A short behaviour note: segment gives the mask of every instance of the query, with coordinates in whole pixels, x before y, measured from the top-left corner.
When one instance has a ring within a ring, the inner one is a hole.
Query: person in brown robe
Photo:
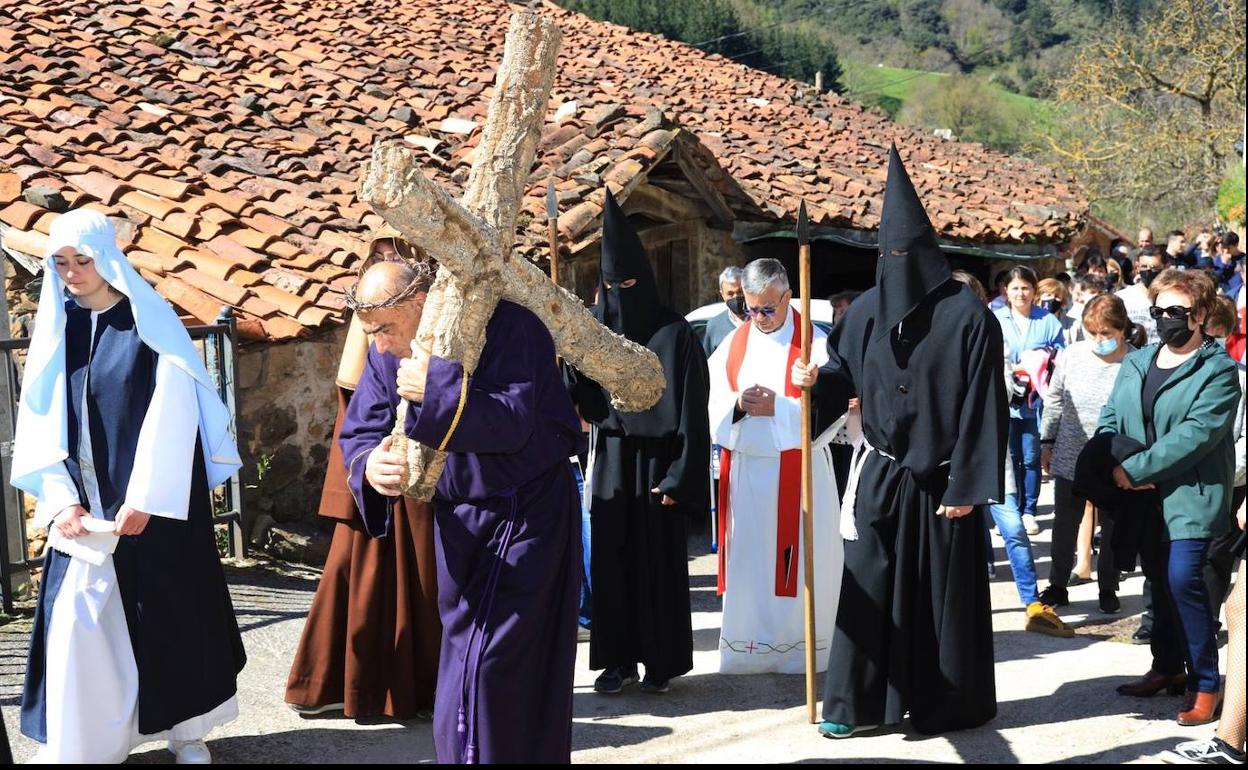
[[[432,512],[430,504],[402,497],[395,506],[389,536],[374,538],[367,533],[347,483],[346,464],[338,441],[344,415],[361,373],[368,349],[367,324],[358,310],[349,330],[336,385],[338,411],[318,514],[336,521],[331,547],[288,679],[285,701],[304,717],[340,710],[347,717],[431,718],[442,631],[438,612]],[[410,311],[423,302],[433,271],[419,269],[404,306],[386,309],[408,315],[397,327],[386,332],[390,337],[407,335],[409,345],[419,320],[419,308],[412,317]],[[413,261],[415,249],[395,238],[378,238],[364,268],[378,261]],[[381,337],[374,344],[386,344]]]

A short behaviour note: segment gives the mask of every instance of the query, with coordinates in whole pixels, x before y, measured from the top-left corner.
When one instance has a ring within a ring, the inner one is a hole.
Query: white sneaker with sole
[[[176,759],[175,764],[212,764],[211,754],[203,739],[193,741],[168,741],[167,750],[174,754]]]
[[[1022,521],[1025,532],[1029,535],[1036,535],[1040,534],[1041,529],[1034,516],[1030,514],[1022,514]]]
[[[1162,752],[1157,758],[1167,764],[1227,764],[1231,765],[1244,764],[1246,756],[1241,752],[1237,752],[1224,742],[1216,738],[1211,739],[1190,741],[1178,744],[1173,750]]]
[[[292,710],[301,716],[305,717],[316,716],[335,711],[340,712],[344,710],[345,704],[341,702],[337,703],[332,703],[319,706],[306,706],[298,704],[289,703],[285,704]]]

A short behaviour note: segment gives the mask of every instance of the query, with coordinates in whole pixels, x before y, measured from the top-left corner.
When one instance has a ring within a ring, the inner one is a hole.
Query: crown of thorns
[[[376,240],[370,255],[362,263],[357,272],[357,281],[348,288],[345,294],[345,302],[353,312],[368,311],[394,307],[404,303],[420,292],[427,292],[431,286],[436,270],[436,265],[423,251],[399,238],[384,238]],[[380,302],[370,303],[361,301],[357,294],[360,281],[366,271],[375,264],[386,261],[395,261],[404,263],[413,273],[412,280],[400,291]],[[381,257],[377,252],[378,245],[388,241],[398,256],[398,259]]]

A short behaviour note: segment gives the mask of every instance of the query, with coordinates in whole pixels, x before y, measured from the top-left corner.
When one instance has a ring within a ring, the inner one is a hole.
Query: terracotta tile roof
[[[480,133],[511,5],[500,0],[408,4],[399,0],[198,0],[48,4],[25,0],[0,2],[0,210],[8,248],[38,254],[44,242],[50,211],[88,204],[134,223],[119,235],[132,261],[185,315],[209,321],[223,303],[235,307],[243,334],[254,338],[289,339],[343,319],[342,292],[380,219],[354,197],[358,169],[377,137],[400,138],[426,156],[431,171],[456,194],[461,191]],[[1056,242],[1068,238],[1083,221],[1087,200],[1069,180],[1028,161],[918,134],[836,96],[803,97],[799,85],[654,36],[594,21],[545,5],[564,30],[560,70],[518,232],[518,247],[536,259],[544,252],[546,180],[553,174],[560,204],[559,232],[573,244],[592,238],[599,223],[604,183],[626,194],[679,147],[684,161],[694,163],[738,219],[788,220],[804,198],[816,224],[862,229],[877,227],[888,142],[897,140],[942,237],[986,243]]]

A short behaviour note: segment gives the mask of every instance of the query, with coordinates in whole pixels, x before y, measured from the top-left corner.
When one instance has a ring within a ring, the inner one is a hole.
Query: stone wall
[[[344,325],[315,338],[291,343],[244,346],[236,363],[239,392],[238,438],[244,464],[242,472],[245,533],[251,534],[256,517],[266,514],[278,522],[313,521],[321,492],[336,413],[335,379],[346,329]]]
[[[692,307],[699,307],[708,304],[721,301],[718,282],[719,275],[725,267],[732,266],[742,267],[746,262],[745,248],[733,238],[732,232],[707,227],[701,230],[699,240],[698,258],[695,263],[694,272],[691,282],[693,297]]]
[[[1,254],[0,259],[4,268],[5,297],[8,310],[10,338],[16,339],[28,337],[33,328],[35,314],[38,306],[38,290],[34,283],[36,278],[14,264],[12,260]]]

